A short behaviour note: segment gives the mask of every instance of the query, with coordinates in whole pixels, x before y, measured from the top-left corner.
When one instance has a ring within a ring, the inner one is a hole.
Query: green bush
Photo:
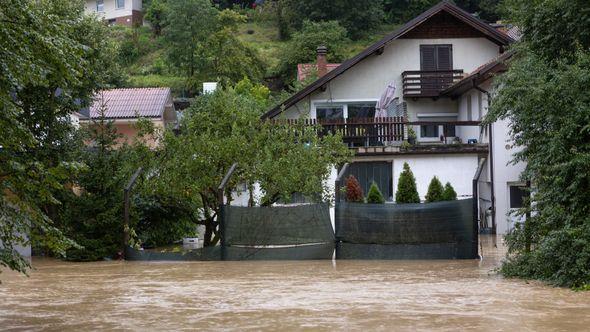
[[[376,183],[374,182],[373,182],[370,187],[369,191],[367,195],[367,203],[372,204],[381,204],[385,203],[385,200]]]
[[[401,204],[402,203],[420,203],[419,195],[417,191],[416,182],[415,178],[408,164],[404,163],[402,172],[399,177],[397,190],[396,195],[396,202]]]
[[[442,201],[443,199],[443,187],[439,179],[435,176],[434,176],[431,181],[428,188],[428,191],[425,198],[426,198],[426,202],[433,202]]]
[[[449,201],[456,200],[457,198],[457,194],[454,189],[450,183],[451,182],[447,182],[445,185],[442,196],[442,200],[445,201]]]

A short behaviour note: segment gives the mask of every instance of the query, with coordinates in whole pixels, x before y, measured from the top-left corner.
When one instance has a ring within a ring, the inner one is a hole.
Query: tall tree
[[[188,201],[192,200],[201,205],[200,219],[196,222],[205,226],[204,242],[205,246],[215,245],[219,239],[217,218],[220,208],[217,199],[217,187],[232,164],[238,163],[238,170],[229,185],[230,189],[241,183],[245,183],[250,188],[257,181],[264,192],[261,204],[269,205],[281,200],[288,200],[293,193],[301,193],[309,197],[322,197],[327,189],[323,184],[329,175],[329,166],[346,160],[350,153],[339,136],[330,136],[318,137],[316,128],[282,125],[261,122],[260,116],[266,108],[257,98],[244,94],[240,94],[231,88],[224,90],[218,90],[213,94],[200,97],[192,107],[185,111],[181,124],[181,135],[168,133],[164,140],[163,160],[160,168],[156,186]]]
[[[27,262],[13,250],[15,245],[35,243],[44,246],[58,254],[64,254],[66,248],[72,245],[53,224],[51,217],[55,217],[55,207],[59,205],[56,194],[65,189],[73,173],[82,166],[69,157],[70,148],[73,143],[70,122],[70,114],[87,104],[93,92],[112,77],[109,68],[117,69],[107,51],[110,47],[104,33],[105,26],[93,18],[84,16],[82,1],[53,0],[49,1],[0,2],[0,121],[0,218],[0,264],[24,272],[28,266]]]
[[[515,47],[516,55],[509,65],[509,69],[497,82],[497,94],[492,102],[488,122],[500,119],[509,119],[511,124],[511,137],[519,150],[514,157],[514,162],[527,162],[522,178],[532,183],[531,202],[520,213],[527,218],[524,223],[517,223],[514,230],[506,238],[508,246],[508,258],[502,268],[504,275],[541,279],[559,285],[578,287],[590,284],[590,194],[590,171],[590,96],[586,88],[590,85],[590,5],[587,1],[539,0],[523,2],[514,0],[506,3],[513,20],[524,32],[522,42]]]

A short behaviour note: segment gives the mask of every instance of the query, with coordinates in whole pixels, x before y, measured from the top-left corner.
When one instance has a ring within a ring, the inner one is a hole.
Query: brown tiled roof
[[[90,118],[96,118],[100,117],[100,111],[103,104],[105,107],[105,117],[111,119],[125,119],[141,117],[161,117],[171,96],[170,88],[125,88],[121,89],[101,90],[94,96],[94,101],[90,107]]]

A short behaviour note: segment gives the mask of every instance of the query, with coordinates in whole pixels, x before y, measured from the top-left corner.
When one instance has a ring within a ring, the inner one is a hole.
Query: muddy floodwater
[[[567,289],[550,287],[536,282],[504,279],[494,272],[503,254],[503,249],[495,247],[493,238],[482,239],[483,260],[445,261],[307,261],[285,262],[122,262],[70,263],[49,259],[33,259],[34,268],[29,278],[5,271],[0,276],[0,330],[58,330],[63,331],[114,330],[169,330],[188,329],[211,330],[383,330],[450,330],[513,331],[590,330],[590,292],[574,292]]]

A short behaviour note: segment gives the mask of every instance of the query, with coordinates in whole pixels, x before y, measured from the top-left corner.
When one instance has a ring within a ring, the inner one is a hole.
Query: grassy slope
[[[142,87],[167,86],[171,87],[176,95],[181,95],[182,90],[185,82],[184,78],[162,74],[156,74],[150,71],[157,59],[163,59],[163,55],[164,51],[161,45],[154,40],[148,37],[149,33],[148,29],[142,29],[140,33],[146,35],[144,41],[148,38],[150,44],[147,48],[146,54],[140,57],[133,63],[126,67],[129,77],[128,85],[134,87]],[[245,43],[258,50],[267,68],[267,73],[271,73],[273,68],[278,65],[282,49],[286,46],[287,42],[279,40],[277,28],[271,24],[267,23],[260,23],[250,22],[241,25],[239,31],[239,38]],[[383,25],[380,29],[364,39],[349,42],[347,46],[348,52],[347,56],[350,58],[395,29],[395,25]],[[248,35],[248,30],[255,32]]]

